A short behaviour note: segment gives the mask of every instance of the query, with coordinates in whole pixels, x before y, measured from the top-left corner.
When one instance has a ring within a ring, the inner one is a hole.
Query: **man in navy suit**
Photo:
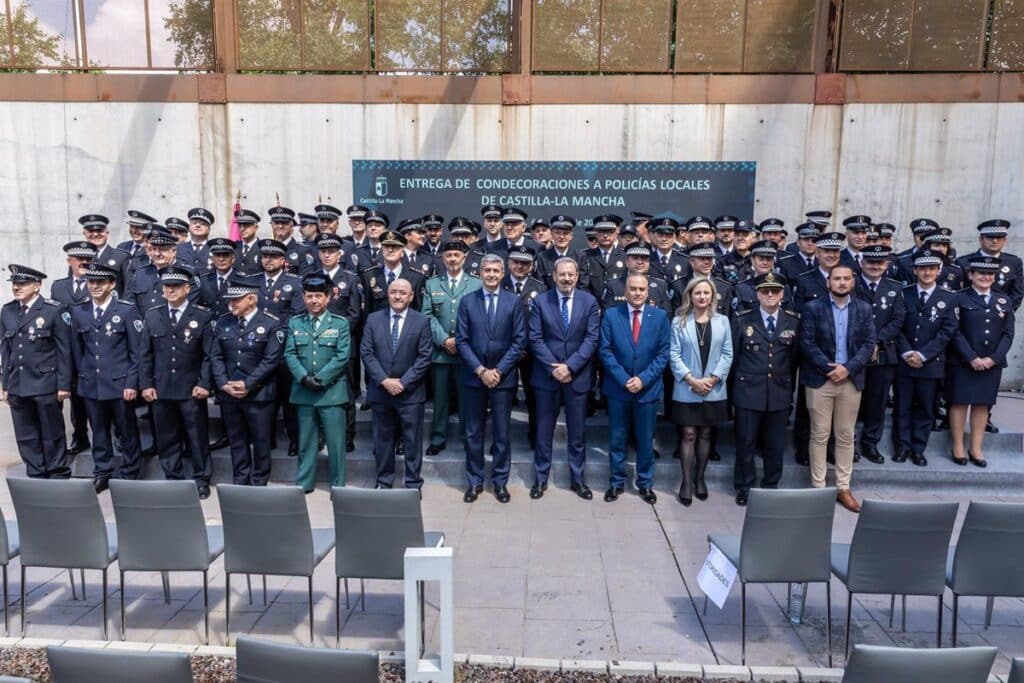
[[[423,483],[421,472],[425,392],[424,381],[430,369],[433,347],[429,318],[410,307],[414,298],[413,288],[409,280],[399,277],[388,286],[387,294],[389,305],[370,314],[366,321],[359,350],[366,370],[367,400],[373,410],[373,437],[378,489],[392,489],[395,473],[396,438],[400,437],[404,445],[405,469],[404,480],[407,488],[421,489]]]
[[[593,295],[577,288],[579,267],[576,261],[567,256],[555,260],[552,276],[556,287],[536,297],[529,318],[529,348],[533,358],[531,378],[536,396],[536,427],[534,460],[535,480],[530,492],[530,498],[539,499],[546,490],[551,466],[554,429],[561,403],[565,405],[567,440],[567,454],[572,490],[583,499],[592,499],[592,493],[585,482],[584,471],[586,449],[584,425],[588,393],[593,383],[592,360],[597,350],[600,332],[600,307]]]
[[[601,324],[600,357],[605,370],[602,392],[607,396],[610,433],[609,455],[610,465],[609,486],[603,499],[608,502],[614,502],[624,490],[627,439],[631,430],[637,446],[636,473],[636,486],[642,499],[652,505],[657,501],[653,488],[654,463],[653,440],[657,409],[663,395],[663,372],[669,360],[670,332],[668,316],[662,309],[649,304],[648,278],[642,274],[630,274],[626,280],[626,302],[608,309]]]
[[[496,254],[487,254],[480,261],[482,288],[466,295],[459,303],[456,328],[456,348],[464,363],[462,370],[466,396],[466,432],[465,439],[468,488],[464,496],[464,502],[473,503],[483,490],[484,470],[484,440],[488,407],[491,413],[493,442],[491,450],[493,461],[491,478],[496,499],[504,504],[510,500],[507,485],[511,463],[510,442],[510,423],[513,394],[518,383],[515,369],[526,348],[526,329],[523,311],[518,295],[500,289],[504,274],[504,261]]]
[[[876,335],[871,304],[851,296],[855,283],[853,269],[849,266],[837,265],[831,268],[827,283],[830,294],[807,302],[802,312],[800,334],[802,356],[800,379],[805,388],[807,405],[811,424],[810,459],[812,487],[824,488],[827,471],[826,452],[831,429],[836,434],[835,465],[838,503],[852,512],[859,512],[861,506],[850,490],[853,460],[855,426],[865,379],[865,368],[872,358],[876,345]]]

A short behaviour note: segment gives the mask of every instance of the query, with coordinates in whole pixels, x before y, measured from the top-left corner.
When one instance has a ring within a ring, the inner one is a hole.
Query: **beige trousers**
[[[819,488],[826,487],[827,463],[827,444],[832,430],[835,435],[835,469],[836,485],[839,490],[849,490],[853,466],[855,428],[861,396],[852,381],[847,380],[838,385],[828,380],[821,388],[805,387],[807,406],[810,418],[810,435],[809,452],[812,487]]]

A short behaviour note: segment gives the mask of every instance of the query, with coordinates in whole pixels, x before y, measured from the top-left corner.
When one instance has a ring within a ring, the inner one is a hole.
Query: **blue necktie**
[[[387,283],[389,287],[391,283],[393,283],[395,279],[395,275],[394,271],[388,271],[387,276]]]
[[[569,297],[563,296],[561,299],[561,321],[563,333],[567,333],[569,328],[569,314],[568,305]]]
[[[774,316],[770,315],[767,318],[766,330],[770,336],[774,336],[775,332],[775,321]]]
[[[487,296],[486,312],[489,326],[493,326],[495,315],[495,304],[496,294],[492,293],[488,293]]]
[[[393,314],[393,321],[391,329],[391,336],[392,352],[396,351],[397,349],[399,338],[399,328],[401,317],[399,314]]]

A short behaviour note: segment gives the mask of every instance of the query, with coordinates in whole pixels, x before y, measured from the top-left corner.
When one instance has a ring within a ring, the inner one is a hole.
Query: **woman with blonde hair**
[[[693,494],[702,501],[708,497],[704,476],[711,448],[711,428],[728,420],[726,402],[726,380],[733,358],[730,324],[727,317],[716,312],[718,294],[713,282],[708,277],[695,277],[687,285],[682,295],[682,300],[671,326],[670,365],[675,381],[672,398],[672,420],[681,430],[679,449],[681,456],[682,482],[678,495],[679,501],[686,506],[691,505]]]

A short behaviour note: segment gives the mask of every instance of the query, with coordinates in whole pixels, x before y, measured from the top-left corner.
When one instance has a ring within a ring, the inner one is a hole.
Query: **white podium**
[[[406,681],[417,682],[454,683],[454,644],[453,549],[449,547],[431,548],[407,548],[404,557],[404,593],[405,659]],[[420,653],[422,615],[419,597],[419,591],[427,581],[436,581],[440,585],[439,610],[439,629],[440,651],[434,654]]]

